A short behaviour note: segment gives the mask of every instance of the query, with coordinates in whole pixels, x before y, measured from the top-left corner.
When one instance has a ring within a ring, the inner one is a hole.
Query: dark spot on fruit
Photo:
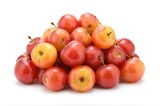
[[[41,56],[45,53],[43,51],[39,51],[39,55]]]
[[[84,82],[84,78],[82,77],[80,77],[80,82]]]
[[[91,27],[90,23],[87,27],[87,28],[91,28]]]
[[[111,32],[106,35],[108,36],[113,32]]]

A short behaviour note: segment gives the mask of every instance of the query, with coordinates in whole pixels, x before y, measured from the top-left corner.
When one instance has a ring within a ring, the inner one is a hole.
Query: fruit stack
[[[133,42],[127,38],[116,39],[115,32],[111,27],[106,25],[102,25],[96,16],[90,13],[85,13],[80,16],[81,17],[77,20],[75,16],[71,14],[66,14],[61,17],[56,25],[52,23],[53,27],[47,29],[44,33],[42,37],[37,37],[33,39],[30,36],[31,41],[27,44],[26,48],[26,52],[19,56],[16,61],[14,72],[16,77],[19,82],[26,84],[31,84],[37,82],[41,83],[43,85],[47,88],[54,91],[59,91],[65,88],[67,84],[74,90],[80,92],[85,92],[92,89],[96,83],[101,87],[106,89],[115,87],[120,81],[132,83],[136,82],[140,80],[144,74],[145,68],[144,64],[135,53],[135,47]]]

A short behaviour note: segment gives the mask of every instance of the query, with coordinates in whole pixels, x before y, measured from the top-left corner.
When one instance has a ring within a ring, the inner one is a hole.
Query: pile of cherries
[[[84,92],[92,89],[96,82],[100,87],[107,88],[113,88],[122,81],[132,83],[136,82],[140,80],[144,74],[145,68],[144,64],[135,53],[135,47],[133,42],[127,38],[116,39],[115,32],[111,27],[106,25],[102,25],[96,16],[90,13],[83,13],[77,21],[75,16],[71,14],[66,14],[61,17],[56,25],[52,23],[53,27],[46,29],[42,37],[37,37],[33,39],[29,36],[30,42],[27,44],[25,53],[24,53],[17,58],[14,70],[15,77],[22,83],[27,84],[31,84],[37,82],[41,83],[43,85],[47,88],[54,91],[59,91],[65,88],[67,84],[74,90],[80,92]]]

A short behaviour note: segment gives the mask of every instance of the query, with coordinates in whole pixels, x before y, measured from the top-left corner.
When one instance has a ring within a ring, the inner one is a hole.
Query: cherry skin
[[[15,65],[14,72],[15,76],[19,82],[20,81],[22,83],[26,84],[30,84],[34,82],[36,78],[38,71],[38,67],[35,66],[31,60],[29,56],[27,57],[23,57],[17,60]]]
[[[126,62],[122,65],[121,70],[121,75],[123,80],[127,82],[133,83],[139,81],[143,76],[145,71],[145,67],[144,64],[140,59],[136,58],[130,58],[129,60],[125,61]]]
[[[83,64],[83,63],[85,59],[85,46],[81,43],[77,41],[74,41],[76,40],[70,42],[65,46],[67,47],[63,48],[60,54],[60,58],[63,63],[71,67],[72,67]]]
[[[78,22],[75,16],[71,14],[66,14],[62,16],[58,22],[58,28],[61,28],[66,30],[70,33],[76,28],[78,27]]]
[[[97,69],[95,74],[96,76],[96,80],[99,85],[104,88],[112,88],[116,86],[119,82],[120,76],[120,72],[119,68],[112,64],[107,64],[109,65],[102,66]]]
[[[66,30],[58,28],[56,30],[52,32],[50,36],[50,40],[49,40],[51,44],[52,44],[56,47],[57,51],[61,51],[65,46],[65,45],[71,41],[71,38],[69,34]]]
[[[100,26],[98,27],[94,30],[92,34],[92,38],[93,44],[102,49],[107,49],[111,47],[112,45],[113,47],[116,40],[114,30],[109,26]]]
[[[36,45],[41,43],[45,43],[47,41],[42,37],[37,37],[33,39],[29,36],[28,38],[32,40],[27,44],[26,51],[27,55],[31,55],[32,50]]]
[[[124,51],[121,47],[117,46],[114,46],[110,47],[110,48],[106,50],[105,56],[106,60],[105,58],[106,62],[106,63],[111,64],[113,64],[119,67],[121,67],[121,66],[124,62],[126,60],[126,56]]]
[[[43,76],[43,83],[45,86],[46,87],[51,90],[55,91],[59,91],[65,88],[65,87],[67,83],[67,75],[65,71],[61,68],[54,66],[50,67],[52,68],[47,69]]]
[[[85,13],[81,15],[78,21],[79,26],[82,27],[86,29],[88,33],[92,34],[92,33],[96,27],[98,27],[100,23],[97,17],[94,15],[90,13]]]
[[[43,76],[47,69],[39,68],[37,76],[36,75],[37,82],[43,85],[43,81],[42,80]]]
[[[122,38],[118,40],[117,41],[117,45],[121,47],[129,57],[132,57],[135,51],[135,47],[133,43],[130,39],[126,38]]]
[[[91,45],[92,41],[92,37],[91,36],[87,31],[87,30],[82,27],[79,27],[75,29],[71,34],[71,38],[72,40],[76,40],[80,42],[86,47],[90,45]]]
[[[92,46],[88,46],[86,49],[85,54],[85,64],[89,66],[90,66],[95,72],[97,68],[103,65],[104,59],[104,55],[103,51],[99,48],[93,45],[90,45]]]

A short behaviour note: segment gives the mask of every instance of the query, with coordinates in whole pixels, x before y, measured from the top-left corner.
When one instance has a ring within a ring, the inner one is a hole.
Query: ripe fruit
[[[28,38],[32,40],[28,43],[28,44],[26,48],[26,51],[27,55],[30,55],[32,50],[37,44],[44,43],[46,42],[45,39],[44,39],[41,37],[37,37],[33,39],[29,36]]]
[[[95,80],[95,76],[94,71],[88,66],[84,65],[81,65],[77,66],[73,68],[72,69],[69,73],[68,77],[68,81],[71,88],[76,91],[81,92],[85,92],[89,90],[94,86]]]
[[[66,14],[62,16],[58,22],[58,27],[66,30],[70,33],[76,28],[78,27],[78,22],[76,18],[76,17],[71,14]]]
[[[65,46],[65,45],[71,41],[71,38],[69,34],[66,30],[58,28],[56,30],[51,33],[50,38],[50,43],[54,45],[57,50],[57,51],[61,51]]]
[[[96,69],[102,65],[103,65],[104,58],[104,54],[102,50],[99,48],[93,45],[90,46],[89,45],[86,49],[85,54],[86,58],[85,56],[85,64],[89,66],[95,71],[96,71]]]
[[[47,43],[48,41],[49,43],[50,36],[53,31],[56,30],[56,27],[52,21],[51,24],[55,26],[55,27],[47,28],[49,29],[45,30],[45,32],[43,33],[43,37]]]
[[[67,79],[67,75],[65,71],[61,68],[53,66],[51,68],[47,69],[43,76],[43,84],[49,89],[54,91],[58,91],[64,89],[65,85],[66,87]]]
[[[78,21],[79,26],[85,28],[86,29],[88,33],[92,34],[92,33],[96,27],[98,27],[100,23],[96,16],[90,13],[85,13],[81,15]]]
[[[126,38],[122,38],[117,41],[117,45],[121,47],[129,57],[132,57],[135,51],[135,47],[132,41]]]
[[[111,88],[115,86],[119,83],[120,75],[120,70],[115,65],[109,64],[108,65],[102,66],[97,69],[95,74],[96,76],[96,80],[99,85],[104,88]]]
[[[114,45],[116,39],[115,38],[115,34],[112,28],[108,26],[100,26],[98,27],[93,31],[92,36],[92,40],[94,44],[95,45],[100,48],[102,49],[106,49]]]
[[[123,80],[127,82],[131,82],[131,83],[139,81],[143,76],[145,71],[145,67],[144,64],[140,59],[136,58],[131,58],[128,60],[122,65],[121,70],[121,75]]]
[[[123,80],[126,82],[135,82],[140,80],[144,74],[145,68],[143,62],[139,60],[139,56],[135,52],[135,47],[132,41],[126,38],[122,38],[117,41],[114,30],[109,26],[102,25],[95,15],[89,13],[85,13],[80,16],[78,22],[74,15],[70,14],[66,14],[61,17],[57,23],[58,27],[52,22],[53,27],[48,29],[43,33],[43,37],[37,37],[33,39],[29,36],[29,39],[31,39],[26,48],[26,52],[19,56],[16,61],[15,70],[14,68],[15,75],[18,80],[23,83],[28,84],[35,82],[40,83],[49,89],[54,91],[58,91],[64,89],[67,83],[67,79],[71,88],[76,91],[81,92],[85,92],[89,90],[94,86],[95,82],[104,88],[111,88],[116,86],[119,82],[119,80]]]
[[[87,46],[91,45],[92,41],[92,37],[91,36],[87,31],[87,30],[82,27],[79,27],[75,29],[71,34],[71,38],[72,40],[76,40],[80,42],[85,46],[87,47]]]
[[[65,48],[63,48],[60,54],[61,61],[65,64],[71,67],[72,67],[83,64],[85,57],[85,48],[83,44],[77,41],[72,41],[68,43]]]
[[[15,76],[19,82],[20,81],[22,83],[26,84],[30,84],[34,82],[38,71],[38,68],[34,65],[29,56],[25,57],[23,57],[17,60],[15,65],[14,72]]]
[[[57,51],[55,47],[51,44],[47,43],[43,43],[36,45],[33,49],[31,53],[31,58],[33,62],[37,67],[44,68],[48,68],[52,66],[55,62],[57,57]]]
[[[123,64],[126,59],[126,56],[124,51],[121,47],[117,46],[113,46],[108,49],[107,50],[105,56],[106,60],[108,64],[113,64],[119,67]]]

